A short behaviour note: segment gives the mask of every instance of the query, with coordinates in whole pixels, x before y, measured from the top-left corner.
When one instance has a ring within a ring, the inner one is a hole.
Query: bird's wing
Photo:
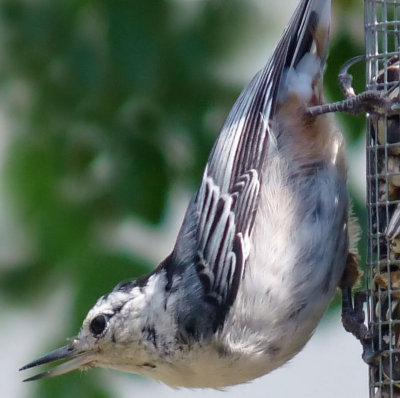
[[[249,251],[250,238],[258,205],[263,165],[267,156],[267,151],[273,136],[270,131],[269,121],[273,118],[282,77],[286,68],[294,68],[301,58],[313,45],[312,34],[318,21],[318,11],[326,10],[329,0],[303,0],[299,5],[271,58],[265,68],[260,71],[243,91],[235,104],[223,126],[209,158],[200,186],[188,209],[172,256],[174,268],[169,267],[169,276],[188,266],[194,267],[203,289],[202,296],[218,308],[221,322],[235,299],[244,270]]]

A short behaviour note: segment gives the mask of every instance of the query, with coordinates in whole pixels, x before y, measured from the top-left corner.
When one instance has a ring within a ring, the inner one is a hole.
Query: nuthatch
[[[304,347],[328,306],[340,281],[344,286],[358,272],[354,270],[342,279],[347,264],[354,268],[355,253],[349,253],[353,227],[349,226],[349,202],[346,184],[346,168],[344,140],[329,114],[312,116],[307,109],[323,103],[323,71],[327,56],[330,24],[331,0],[301,0],[270,60],[243,91],[226,120],[212,150],[199,187],[189,205],[173,251],[153,272],[138,279],[117,285],[111,292],[101,297],[89,312],[78,335],[68,344],[22,367],[26,369],[59,360],[66,362],[27,380],[33,380],[97,366],[143,374],[173,386],[219,388],[245,382],[261,376],[284,364]]]

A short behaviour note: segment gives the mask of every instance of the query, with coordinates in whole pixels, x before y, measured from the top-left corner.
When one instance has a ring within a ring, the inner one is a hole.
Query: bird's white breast
[[[346,223],[347,203],[345,179],[339,176],[334,165],[325,169],[313,179],[306,177],[296,178],[291,162],[277,152],[269,157],[261,190],[260,204],[250,242],[250,252],[245,271],[244,278],[240,286],[236,300],[230,312],[221,336],[232,351],[240,356],[240,364],[244,375],[250,372],[249,379],[260,376],[278,367],[296,354],[309,339],[327,307],[343,271],[345,257],[347,253]],[[320,207],[319,212],[315,213],[315,209]]]

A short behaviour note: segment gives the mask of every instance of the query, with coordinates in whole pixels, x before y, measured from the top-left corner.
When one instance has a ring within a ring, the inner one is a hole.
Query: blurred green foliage
[[[0,64],[0,85],[12,123],[12,137],[7,156],[5,177],[8,197],[17,218],[26,230],[32,249],[28,258],[0,273],[0,288],[5,296],[24,305],[34,297],[45,295],[54,279],[61,275],[75,286],[71,322],[62,339],[77,332],[82,319],[95,300],[121,280],[138,276],[150,268],[145,259],[108,247],[101,242],[98,231],[105,225],[118,223],[131,216],[154,225],[161,223],[172,186],[183,184],[195,188],[217,132],[241,88],[220,81],[212,69],[235,45],[255,18],[257,10],[254,4],[239,0],[201,1],[194,2],[150,0],[125,1],[85,0],[1,0],[0,11],[2,58]],[[84,377],[75,374],[37,384],[37,397],[71,396],[108,397],[106,386],[92,373]],[[348,58],[363,52],[362,43],[354,41],[351,32],[339,29],[333,38],[326,83],[331,99],[341,99],[336,80],[339,67]],[[347,118],[342,119],[350,139],[357,140],[363,132],[363,118]],[[339,16],[356,3],[343,0],[336,10]],[[209,115],[221,115],[212,124]],[[189,155],[182,156],[182,146]],[[363,206],[356,203],[356,210]]]

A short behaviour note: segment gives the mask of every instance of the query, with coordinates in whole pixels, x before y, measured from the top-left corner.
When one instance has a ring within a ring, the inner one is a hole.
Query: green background
[[[156,228],[163,225],[176,187],[193,192],[198,183],[210,149],[223,120],[244,85],[223,75],[223,68],[237,52],[244,51],[262,31],[278,37],[283,27],[275,21],[273,12],[262,20],[255,2],[235,0],[215,1],[129,1],[3,0],[0,4],[0,73],[1,105],[9,123],[7,147],[4,153],[1,183],[3,206],[23,237],[19,249],[24,254],[11,259],[0,257],[0,298],[4,308],[16,311],[43,302],[65,283],[69,284],[73,301],[69,307],[70,313],[61,315],[54,323],[66,322],[66,328],[42,344],[43,353],[64,343],[66,337],[76,334],[84,317],[97,298],[120,281],[138,276],[157,265],[132,250],[124,250],[106,242],[114,240],[109,227],[130,220]],[[335,1],[335,22],[326,77],[326,92],[329,99],[343,99],[337,84],[337,72],[344,61],[363,52],[362,26],[362,1]],[[32,389],[38,397],[112,397],[109,388],[94,370],[81,377],[78,372],[36,384]],[[364,139],[364,117],[339,116],[350,149]],[[354,68],[358,90],[363,88],[364,66],[360,64]],[[354,197],[355,208],[364,226],[364,204]],[[248,81],[258,69],[248,64]],[[260,46],[266,60],[269,53]]]

